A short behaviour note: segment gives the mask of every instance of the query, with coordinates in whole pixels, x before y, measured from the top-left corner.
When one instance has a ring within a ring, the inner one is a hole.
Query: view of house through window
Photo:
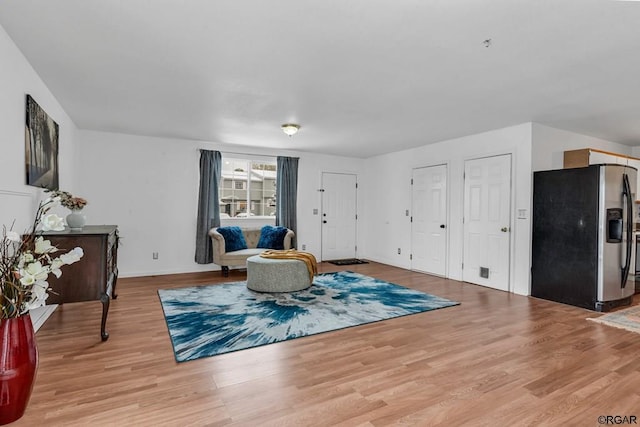
[[[219,190],[221,218],[242,218],[258,216],[275,216],[276,202],[276,180],[277,174],[275,161],[255,161],[243,159],[223,158],[222,177]]]

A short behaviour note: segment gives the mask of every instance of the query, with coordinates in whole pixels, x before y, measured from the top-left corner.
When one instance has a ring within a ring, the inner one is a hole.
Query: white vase
[[[81,230],[84,226],[86,222],[86,218],[84,214],[83,214],[81,210],[75,210],[66,216],[66,220],[67,224],[71,230]]]

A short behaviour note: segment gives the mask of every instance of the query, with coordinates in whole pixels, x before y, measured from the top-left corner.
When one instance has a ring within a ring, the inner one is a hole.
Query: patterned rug
[[[181,362],[340,329],[456,305],[459,303],[352,272],[317,274],[311,287],[302,291],[287,293],[259,293],[246,289],[246,282],[237,282],[158,291],[175,354],[176,361]]]
[[[636,305],[631,307],[606,314],[596,318],[588,318],[587,320],[622,329],[633,332],[640,333],[640,305]]]

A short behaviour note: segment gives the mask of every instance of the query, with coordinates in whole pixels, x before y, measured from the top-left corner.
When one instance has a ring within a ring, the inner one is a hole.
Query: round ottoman
[[[283,259],[265,258],[258,255],[247,258],[247,288],[260,292],[289,292],[296,291],[308,288],[311,284],[310,276],[304,261],[293,259]]]

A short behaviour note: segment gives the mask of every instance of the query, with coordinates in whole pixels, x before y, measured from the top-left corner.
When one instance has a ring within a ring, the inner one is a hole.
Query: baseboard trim
[[[57,304],[47,305],[29,311],[34,330],[36,333],[45,322],[54,312],[58,306]]]
[[[155,276],[176,274],[191,273],[208,272],[221,271],[220,267],[214,264],[208,264],[200,268],[183,268],[167,270],[142,271],[122,272],[117,276],[120,278],[127,278],[140,277]]]

